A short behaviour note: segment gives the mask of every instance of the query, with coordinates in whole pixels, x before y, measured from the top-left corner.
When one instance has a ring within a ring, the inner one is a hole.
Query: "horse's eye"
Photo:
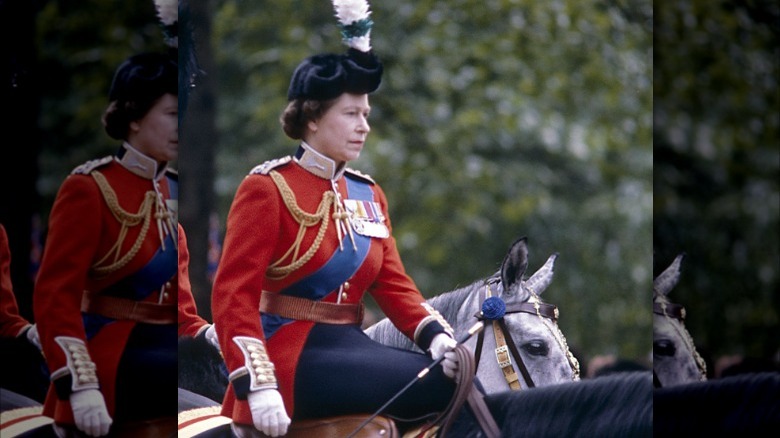
[[[531,355],[536,356],[547,356],[549,352],[549,348],[546,342],[539,340],[531,341],[522,345],[522,349]]]
[[[666,356],[671,357],[675,355],[676,348],[673,342],[669,340],[664,339],[662,340],[654,341],[653,346],[653,351],[654,355],[661,356]]]

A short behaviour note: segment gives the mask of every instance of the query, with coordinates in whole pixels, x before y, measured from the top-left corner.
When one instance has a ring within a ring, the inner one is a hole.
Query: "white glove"
[[[29,342],[36,346],[40,350],[42,348],[36,324],[32,324],[26,332],[26,336]]]
[[[269,436],[274,437],[282,436],[286,434],[291,421],[285,410],[281,395],[276,389],[264,389],[248,393],[248,401],[254,425],[256,429]]]
[[[442,333],[435,336],[432,341],[429,350],[433,359],[436,360],[444,355],[444,359],[441,363],[444,373],[447,377],[454,378],[459,366],[457,356],[453,350],[457,346],[457,342],[447,334]]]
[[[86,389],[71,393],[70,398],[70,403],[77,428],[88,435],[96,437],[108,434],[112,419],[108,414],[105,402],[103,396],[99,390],[95,389]]]
[[[204,334],[206,340],[218,350],[221,352],[221,349],[215,328],[215,324],[211,324],[206,330]]]

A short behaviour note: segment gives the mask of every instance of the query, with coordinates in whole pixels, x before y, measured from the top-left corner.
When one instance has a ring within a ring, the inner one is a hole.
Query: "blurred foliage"
[[[700,349],[767,356],[778,348],[778,219],[778,2],[774,0],[687,1],[609,0],[449,0],[373,2],[373,46],[386,66],[381,88],[372,95],[372,132],[363,156],[351,165],[374,176],[388,194],[395,233],[407,270],[428,297],[492,274],[515,238],[528,235],[532,272],[552,253],[559,252],[555,280],[542,298],[560,307],[562,328],[573,348],[586,356],[609,353],[636,359],[646,359],[650,351],[650,280],[680,252],[688,253],[673,299],[689,307],[688,325]],[[218,86],[214,111],[219,129],[215,210],[223,223],[238,182],[257,163],[294,152],[295,143],[284,137],[278,123],[292,69],[305,57],[321,51],[344,51],[329,1],[322,0],[260,1],[211,0],[215,70],[207,72]],[[102,130],[100,120],[114,68],[131,53],[164,49],[152,2],[39,0],[37,25],[40,97],[41,177],[38,184],[44,220],[60,182],[78,163],[113,152],[116,144]]]
[[[123,60],[134,54],[146,51],[164,51],[166,48],[153,1],[131,2],[116,0],[87,0],[79,1],[52,0],[41,1],[37,19],[39,77],[39,92],[41,97],[40,126],[42,150],[40,159],[41,177],[38,186],[42,196],[42,214],[46,217],[60,184],[72,169],[85,161],[115,153],[118,144],[105,133],[101,121],[102,114],[108,103],[108,92],[114,72]]]
[[[652,160],[652,11],[650,1],[555,1],[462,0],[458,1],[405,0],[372,3],[372,45],[386,67],[383,82],[371,99],[371,134],[362,156],[350,165],[372,175],[388,194],[395,236],[407,270],[427,297],[447,291],[494,273],[512,242],[523,235],[529,238],[530,258],[529,274],[540,267],[551,253],[559,252],[555,279],[543,298],[561,308],[561,327],[574,349],[587,354],[611,353],[646,360],[651,348],[649,300],[651,276]],[[278,122],[292,71],[303,58],[319,52],[343,52],[330,1],[301,0],[279,3],[225,0],[214,3],[212,46],[215,54],[218,94],[217,208],[223,224],[237,184],[256,163],[295,152],[296,143],[285,137]]]
[[[669,265],[677,253],[685,252],[681,280],[669,298],[688,307],[687,326],[699,349],[712,355],[741,354],[755,358],[769,358],[780,353],[780,226],[780,91],[777,86],[780,75],[780,1],[684,1],[664,0],[655,2],[654,56],[654,241],[656,274]]]

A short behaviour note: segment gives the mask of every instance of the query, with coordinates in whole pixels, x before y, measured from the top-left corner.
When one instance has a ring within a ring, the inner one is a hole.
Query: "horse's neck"
[[[429,299],[428,303],[438,311],[444,319],[448,321],[456,332],[473,322],[473,316],[479,309],[479,289],[483,282],[479,281],[468,286],[438,295]]]

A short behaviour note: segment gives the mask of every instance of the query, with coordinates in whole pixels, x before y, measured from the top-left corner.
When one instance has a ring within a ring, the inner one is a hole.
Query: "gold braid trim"
[[[328,213],[336,195],[330,191],[324,192],[322,199],[315,213],[311,214],[304,211],[298,205],[294,194],[282,175],[273,170],[269,174],[276,185],[288,210],[299,225],[299,229],[295,241],[283,256],[269,266],[266,272],[269,277],[276,280],[281,279],[298,269],[311,259],[319,248],[322,242],[329,223],[330,218]],[[299,258],[300,248],[307,228],[315,225],[320,222],[320,227],[312,246]],[[280,267],[289,257],[290,263]]]
[[[120,206],[115,193],[106,179],[100,172],[94,171],[89,174],[94,178],[112,214],[122,225],[117,241],[104,257],[92,266],[93,271],[98,275],[107,275],[120,269],[132,260],[139,251],[148,231],[151,220],[151,212],[156,200],[156,195],[154,191],[147,192],[137,214],[129,213]],[[136,226],[143,220],[142,228],[135,242],[131,248],[125,255],[120,257],[121,248],[130,227]],[[106,262],[113,254],[113,261],[103,267]]]

